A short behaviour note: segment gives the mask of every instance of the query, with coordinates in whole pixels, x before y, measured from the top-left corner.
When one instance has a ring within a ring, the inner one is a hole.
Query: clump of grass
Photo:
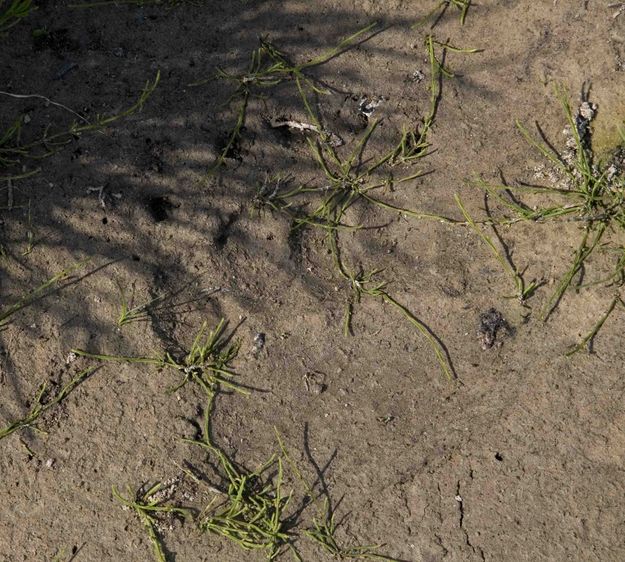
[[[252,96],[261,96],[263,91],[287,81],[296,81],[298,88],[308,88],[316,93],[321,94],[325,93],[325,89],[319,86],[313,78],[308,75],[307,71],[314,67],[322,65],[343,53],[375,28],[377,24],[372,23],[340,41],[336,46],[319,55],[301,63],[291,63],[286,54],[282,52],[270,42],[264,39],[260,39],[260,46],[252,52],[249,65],[247,71],[241,74],[232,74],[222,69],[217,69],[217,78],[226,80],[234,84],[235,88],[233,92],[229,97],[227,105],[237,101],[236,121],[223,148],[209,169],[208,174],[213,173],[222,166],[233,148],[239,141],[245,122],[247,109],[249,101]],[[193,83],[192,87],[202,85],[215,78],[211,78]]]
[[[552,167],[557,181],[550,185],[494,185],[479,180],[478,185],[501,204],[506,214],[496,222],[510,225],[520,222],[544,223],[549,222],[575,222],[581,224],[581,237],[568,268],[549,297],[541,313],[544,322],[550,317],[580,272],[590,263],[590,259],[598,248],[619,250],[618,240],[625,230],[625,169],[618,159],[597,160],[592,150],[590,139],[590,125],[595,112],[583,97],[581,107],[574,116],[568,94],[559,86],[557,95],[562,106],[570,135],[566,148],[559,153],[547,140],[537,124],[541,139],[537,139],[518,121],[517,126],[524,139],[544,156]],[[619,259],[608,278],[589,283],[585,286],[606,283],[611,284],[625,279],[625,260]],[[540,200],[529,205],[522,201],[522,196],[528,194]],[[593,331],[589,339],[593,339],[603,323],[605,317]],[[589,341],[582,342],[582,348]]]
[[[23,19],[27,17],[31,12],[37,9],[36,7],[32,5],[32,0],[10,0],[7,6],[7,0],[0,0],[0,38],[6,34],[8,30],[17,24]]]
[[[52,396],[48,396],[48,383],[44,382],[39,386],[29,413],[21,419],[15,421],[0,429],[0,440],[21,429],[30,428],[43,431],[35,424],[43,414],[63,401],[71,392],[94,372],[97,368],[91,367],[81,372],[74,377],[60,389],[57,393]]]
[[[398,207],[380,200],[371,194],[376,190],[387,188],[412,180],[423,174],[419,171],[397,179],[390,174],[383,180],[372,181],[374,173],[386,165],[413,164],[426,155],[429,145],[427,138],[435,119],[441,92],[441,81],[443,77],[454,77],[453,73],[445,63],[446,52],[463,53],[475,53],[480,49],[464,49],[436,40],[431,34],[426,37],[425,44],[431,68],[430,103],[429,111],[423,119],[420,127],[412,128],[404,126],[397,144],[385,153],[363,163],[363,151],[380,122],[375,121],[370,124],[349,155],[344,158],[340,157],[334,144],[325,131],[309,97],[310,93],[322,95],[326,91],[317,87],[313,80],[304,74],[305,69],[322,64],[338,55],[354,43],[357,38],[372,30],[374,23],[340,42],[337,47],[318,57],[300,65],[293,65],[288,62],[286,56],[266,41],[261,41],[261,47],[252,54],[250,67],[246,75],[232,75],[220,70],[220,76],[235,82],[238,86],[230,99],[241,97],[243,101],[230,139],[214,166],[218,167],[237,140],[244,122],[246,109],[252,86],[273,87],[288,79],[294,80],[306,111],[319,135],[317,139],[308,139],[312,153],[330,184],[321,188],[299,186],[285,192],[280,189],[280,180],[269,192],[267,182],[258,190],[255,200],[257,206],[267,205],[274,210],[287,211],[293,207],[292,199],[299,196],[327,192],[327,196],[313,213],[306,216],[291,216],[294,221],[330,229],[344,228],[341,221],[348,208],[361,200],[417,218],[429,218],[451,223],[462,222],[437,215],[416,212]]]
[[[596,285],[622,285],[625,280],[625,256],[619,243],[625,229],[625,170],[619,158],[597,159],[591,145],[591,124],[596,108],[589,104],[583,91],[580,107],[574,115],[568,93],[561,87],[557,87],[556,92],[564,113],[569,137],[565,148],[558,152],[546,138],[537,123],[540,139],[535,138],[518,120],[516,125],[524,139],[545,157],[552,169],[550,185],[497,185],[478,180],[477,185],[502,206],[505,214],[496,223],[510,225],[520,222],[546,223],[551,222],[572,222],[581,224],[581,236],[569,266],[546,301],[540,315],[543,321],[548,320],[568,291],[572,289],[576,278],[591,265],[597,249],[616,251],[619,255],[613,270],[607,277],[574,286],[575,290]],[[606,313],[600,318],[587,336],[569,350],[567,356],[586,348],[590,350],[593,341],[607,319],[621,301],[618,294],[612,301]],[[521,198],[530,194],[533,198],[531,205],[524,203]]]
[[[80,355],[105,360],[147,363],[176,368],[184,373],[185,379],[179,387],[187,381],[196,382],[207,400],[199,436],[194,439],[184,438],[184,442],[201,447],[216,457],[226,484],[224,489],[211,486],[210,489],[218,494],[204,510],[198,519],[198,526],[201,531],[220,535],[231,540],[246,550],[265,550],[269,559],[275,559],[285,547],[292,548],[284,514],[291,496],[282,494],[283,478],[282,459],[274,455],[258,469],[249,472],[236,465],[211,439],[211,419],[215,397],[223,386],[243,394],[246,390],[226,379],[235,375],[228,365],[238,352],[238,344],[229,344],[224,336],[225,322],[223,318],[214,330],[207,332],[205,323],[200,329],[189,351],[182,360],[176,360],[167,354],[164,359],[145,357],[128,357],[92,354],[75,350]],[[163,547],[157,533],[153,512],[171,512],[187,515],[189,510],[172,506],[162,506],[160,498],[155,497],[159,488],[154,487],[144,494],[136,494],[134,501],[129,493],[125,499],[114,490],[115,496],[127,506],[135,510],[148,530],[157,560],[165,560]],[[268,475],[272,470],[278,470],[274,476]]]
[[[278,184],[270,190],[265,183],[257,192],[255,202],[261,206],[267,206],[272,209],[287,214],[297,227],[314,226],[328,231],[361,229],[363,225],[349,225],[344,222],[347,211],[358,202],[369,203],[384,209],[401,213],[416,218],[429,218],[446,222],[454,222],[452,219],[399,207],[385,201],[373,194],[377,191],[391,188],[420,177],[424,173],[420,170],[398,178],[389,173],[383,179],[375,177],[374,172],[387,163],[393,164],[399,147],[407,145],[407,131],[403,132],[399,144],[372,161],[363,164],[363,151],[378,122],[374,122],[368,128],[351,153],[345,158],[341,158],[333,146],[309,138],[310,147],[317,163],[327,182],[321,187],[298,186],[293,189],[284,183],[285,190]],[[293,211],[314,202],[310,196],[319,196],[323,198],[310,213],[305,214]],[[402,156],[412,161],[423,156],[421,149]],[[308,199],[302,203],[301,197]]]
[[[285,530],[282,515],[289,499],[281,494],[282,476],[281,461],[274,456],[262,467],[252,472],[245,472],[233,463],[211,440],[210,422],[214,400],[218,392],[223,388],[247,395],[246,389],[232,381],[235,374],[230,365],[238,353],[239,343],[230,343],[230,337],[225,335],[226,323],[224,318],[210,331],[206,322],[201,326],[188,350],[177,358],[166,352],[165,357],[149,356],[139,356],[135,357],[92,353],[77,349],[72,351],[77,355],[105,361],[151,364],[161,368],[172,368],[183,374],[183,381],[170,392],[180,388],[188,382],[194,383],[201,389],[207,400],[201,436],[196,439],[183,439],[189,443],[201,446],[216,456],[228,483],[227,489],[217,497],[203,512],[198,522],[200,530],[215,533],[229,538],[245,549],[266,549],[269,559],[275,558],[289,537]],[[155,515],[162,513],[172,513],[187,516],[192,515],[189,509],[163,504],[164,499],[159,493],[160,487],[160,483],[144,493],[140,491],[133,496],[129,489],[125,498],[113,489],[114,496],[125,505],[135,511],[146,528],[157,560],[165,560],[165,551],[158,533]],[[261,481],[273,466],[278,466],[278,474],[272,481],[261,485]]]
[[[404,126],[397,142],[387,151],[372,158],[365,158],[364,151],[379,124],[377,120],[372,122],[347,156],[341,157],[336,147],[325,137],[308,139],[311,152],[329,184],[319,188],[304,186],[288,187],[288,182],[277,181],[271,190],[266,182],[259,188],[255,200],[257,205],[266,205],[275,210],[289,213],[295,206],[294,199],[300,196],[309,197],[316,194],[327,194],[315,210],[306,216],[291,214],[291,218],[297,223],[307,224],[331,230],[360,227],[344,225],[342,221],[348,209],[357,202],[365,202],[418,219],[431,219],[452,224],[463,224],[462,222],[439,215],[420,212],[395,206],[376,197],[374,193],[380,190],[388,190],[422,176],[425,172],[418,170],[398,178],[387,168],[399,165],[413,165],[428,154],[428,136],[435,119],[441,93],[441,81],[443,77],[454,77],[453,72],[444,63],[447,51],[458,53],[476,53],[480,49],[465,49],[437,41],[431,34],[424,40],[430,64],[431,81],[429,109],[418,128]],[[297,75],[296,82],[306,111],[318,130],[322,131],[321,120],[314,110],[307,93]],[[374,175],[382,171],[384,180]]]
[[[56,153],[68,144],[83,134],[101,130],[117,121],[140,111],[159,83],[161,72],[157,72],[155,79],[146,83],[136,102],[126,109],[118,113],[110,115],[97,115],[92,122],[84,120],[75,120],[67,128],[53,133],[48,126],[42,135],[35,140],[23,142],[22,136],[23,117],[19,117],[10,125],[0,137],[0,172],[8,171],[8,175],[0,176],[0,181],[16,180],[31,176],[38,172],[38,169],[28,170],[27,161],[39,161]]]
[[[297,535],[296,520],[292,514],[286,514],[294,493],[283,494],[285,461],[290,465],[296,476],[304,485],[308,500],[313,500],[315,494],[289,456],[279,436],[278,440],[281,450],[281,455],[274,454],[260,467],[250,472],[236,465],[227,456],[212,440],[210,422],[215,394],[208,395],[201,435],[196,439],[183,439],[189,443],[202,447],[217,458],[226,484],[225,490],[210,486],[218,494],[205,510],[198,525],[201,530],[220,535],[232,541],[243,549],[265,551],[267,558],[272,561],[288,549],[298,561],[302,559],[292,543]],[[303,534],[339,559],[394,559],[377,552],[385,545],[340,546],[335,536],[337,525],[326,501],[322,517],[313,517],[311,527],[303,530]],[[306,499],[304,506],[311,506]]]
[[[129,487],[124,497],[114,486],[112,489],[113,496],[125,507],[134,511],[147,531],[149,539],[152,545],[155,559],[159,562],[167,562],[166,552],[158,531],[158,521],[157,516],[162,514],[188,517],[193,514],[189,509],[164,503],[167,495],[162,493],[163,491],[161,483],[157,483],[144,492],[142,487],[134,494]]]
[[[199,523],[200,530],[220,535],[232,541],[244,550],[256,550],[265,551],[268,559],[273,560],[283,552],[284,548],[289,548],[296,553],[291,544],[291,536],[288,530],[285,513],[291,499],[291,494],[285,495],[281,492],[284,481],[282,458],[273,454],[268,461],[253,471],[247,471],[233,463],[221,449],[214,444],[211,435],[211,416],[217,388],[205,388],[207,401],[204,413],[204,419],[200,436],[195,439],[184,439],[185,442],[202,447],[217,458],[226,486],[222,492],[216,486],[210,489],[220,491],[205,509]],[[268,475],[275,470],[275,476]]]
[[[282,459],[273,457],[255,471],[247,472],[236,468],[223,453],[218,453],[213,448],[213,453],[217,454],[221,468],[226,473],[228,484],[225,495],[206,508],[206,516],[199,522],[199,528],[203,531],[218,534],[232,541],[245,550],[264,550],[269,560],[275,559],[290,542],[291,536],[286,527],[285,511],[292,496],[282,494],[283,476]],[[277,473],[271,480],[265,475],[270,469],[276,469]]]
[[[163,357],[155,356],[127,356],[93,353],[78,349],[71,350],[77,355],[104,361],[122,362],[154,365],[159,368],[168,368],[176,370],[184,376],[182,382],[171,391],[177,390],[190,381],[198,384],[207,392],[211,393],[220,385],[237,392],[247,394],[247,390],[232,380],[236,373],[228,365],[237,355],[239,347],[238,343],[230,343],[225,334],[226,323],[223,318],[213,330],[208,329],[206,321],[197,333],[188,351],[179,356],[175,357],[167,351]]]

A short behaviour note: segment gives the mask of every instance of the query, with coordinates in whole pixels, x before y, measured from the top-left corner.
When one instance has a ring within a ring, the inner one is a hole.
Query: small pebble
[[[424,78],[425,76],[423,72],[418,69],[413,72],[413,73],[411,78],[413,82],[417,83],[421,82]]]
[[[252,352],[253,355],[256,356],[262,351],[265,346],[266,341],[266,337],[264,333],[257,333],[253,340],[254,346]]]

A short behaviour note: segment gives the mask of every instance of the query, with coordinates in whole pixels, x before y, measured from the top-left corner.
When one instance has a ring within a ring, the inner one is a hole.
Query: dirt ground
[[[159,69],[161,81],[140,112],[76,139],[57,154],[33,164],[41,173],[13,183],[11,210],[2,185],[0,236],[4,249],[0,295],[7,304],[61,270],[85,258],[92,259],[57,290],[14,315],[0,335],[0,427],[25,415],[42,380],[58,384],[97,361],[69,356],[71,348],[129,356],[160,355],[188,347],[204,320],[213,327],[223,317],[242,346],[233,364],[239,382],[253,389],[248,397],[227,391],[218,395],[212,421],[213,438],[231,459],[251,470],[279,451],[275,429],[307,481],[332,500],[342,544],[385,544],[379,552],[401,561],[625,560],[625,444],[623,311],[616,311],[602,327],[591,354],[564,355],[607,309],[615,289],[599,285],[567,293],[547,323],[537,314],[568,267],[582,228],[579,223],[521,224],[499,230],[519,271],[544,283],[524,307],[509,296],[513,282],[473,230],[358,203],[350,212],[353,222],[385,227],[340,232],[344,259],[367,270],[382,268],[390,294],[426,324],[448,351],[456,379],[447,380],[425,338],[392,305],[371,297],[355,303],[351,336],[344,336],[342,319],[350,288],[337,272],[322,233],[310,227],[294,237],[284,215],[254,208],[256,190],[270,177],[321,188],[327,180],[312,156],[304,134],[269,125],[277,117],[310,122],[292,83],[285,83],[250,100],[241,140],[217,173],[206,176],[236,119],[236,105],[226,105],[234,84],[216,79],[191,87],[221,69],[240,74],[263,36],[296,61],[308,60],[375,20],[379,27],[363,42],[308,73],[328,89],[317,101],[326,128],[342,138],[349,153],[367,125],[358,107],[361,99],[382,100],[372,116],[382,119],[366,150],[373,154],[389,149],[404,125],[416,127],[429,108],[430,67],[423,42],[428,32],[458,47],[482,49],[475,54],[448,53],[446,62],[457,75],[444,81],[429,152],[416,166],[429,173],[378,195],[392,205],[462,219],[453,197],[458,193],[473,216],[483,216],[484,198],[472,179],[529,181],[543,159],[517,132],[515,119],[533,130],[536,120],[555,146],[563,146],[564,117],[553,90],[557,82],[569,88],[574,105],[585,80],[598,107],[594,139],[598,150],[614,147],[616,124],[625,119],[625,13],[596,0],[488,1],[474,2],[462,26],[452,6],[434,28],[413,26],[436,2],[289,0],[180,3],[174,7],[123,5],[72,10],[65,2],[46,2],[0,40],[0,91],[42,95],[89,118],[127,109]],[[107,362],[39,421],[43,433],[28,427],[0,441],[0,560],[146,561],[152,558],[150,540],[138,517],[115,500],[111,492],[179,478],[172,502],[202,510],[214,494],[203,482],[220,483],[215,457],[181,440],[196,434],[206,401],[192,384],[167,393],[181,378],[173,371],[146,365]],[[245,551],[221,536],[199,532],[192,521],[163,517],[158,528],[171,561],[265,560],[265,552]],[[22,135],[34,139],[47,125],[60,130],[75,118],[65,109],[36,98],[0,97],[0,123],[4,129],[18,114],[26,115]],[[171,292],[179,306],[151,309],[148,320],[117,327],[120,285],[140,303]],[[333,559],[303,535],[317,506],[305,507],[292,533],[303,561]],[[495,345],[483,350],[478,335],[481,313],[496,308],[511,328],[499,331]],[[300,481],[287,469],[285,490],[294,489],[293,510],[302,495]],[[600,254],[588,276],[598,278],[612,260]]]

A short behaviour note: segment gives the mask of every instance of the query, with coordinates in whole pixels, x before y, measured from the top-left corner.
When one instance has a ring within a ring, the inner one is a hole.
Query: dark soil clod
[[[483,350],[491,349],[495,345],[498,332],[503,329],[507,333],[511,332],[510,326],[504,318],[502,314],[494,308],[490,308],[487,312],[481,313],[479,318],[478,339]]]

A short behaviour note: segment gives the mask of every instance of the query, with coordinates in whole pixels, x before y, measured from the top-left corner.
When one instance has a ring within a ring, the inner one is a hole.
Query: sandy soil
[[[278,451],[275,427],[305,477],[332,497],[344,544],[385,544],[381,552],[404,561],[625,560],[623,361],[624,313],[615,311],[596,339],[593,354],[563,355],[590,328],[610,303],[614,289],[597,286],[568,293],[547,323],[536,314],[567,267],[579,238],[580,224],[520,225],[500,230],[518,268],[544,283],[525,308],[507,297],[513,290],[510,278],[472,230],[410,217],[363,204],[351,210],[354,221],[385,228],[340,233],[346,259],[367,269],[383,268],[389,292],[427,325],[447,348],[457,379],[447,381],[424,337],[394,308],[375,298],[354,306],[353,336],[343,336],[342,317],[349,289],[336,271],[320,233],[310,229],[294,240],[284,215],[254,211],[257,186],[278,174],[315,187],[327,181],[310,155],[304,134],[270,128],[268,119],[307,117],[291,82],[250,101],[237,159],[229,158],[217,175],[205,176],[236,117],[226,103],[233,85],[218,79],[194,88],[188,84],[213,76],[217,66],[239,73],[263,36],[299,62],[313,57],[374,20],[380,22],[377,34],[310,73],[333,92],[318,99],[325,126],[342,138],[348,151],[364,130],[358,100],[384,98],[373,115],[384,119],[366,149],[378,153],[391,146],[403,124],[415,126],[429,109],[429,65],[423,43],[428,27],[411,27],[435,2],[219,1],[198,6],[115,6],[78,10],[50,0],[0,41],[1,91],[43,95],[88,117],[116,112],[134,103],[144,83],[161,70],[161,81],[141,112],[96,133],[84,135],[40,164],[40,174],[14,183],[13,208],[1,210],[1,240],[9,255],[2,260],[1,299],[7,303],[79,259],[92,260],[59,290],[17,314],[0,334],[0,426],[25,414],[41,381],[61,382],[95,361],[82,358],[66,362],[71,348],[127,355],[151,355],[187,347],[204,320],[214,326],[223,316],[242,346],[234,365],[240,382],[256,389],[248,396],[220,393],[212,420],[215,441],[232,459],[251,470]],[[215,458],[179,439],[194,435],[205,405],[201,393],[190,385],[168,394],[178,375],[145,365],[105,364],[39,423],[46,434],[27,428],[0,441],[0,560],[150,560],[151,546],[141,522],[114,499],[110,491],[181,477],[172,502],[201,509],[213,494],[182,471],[185,466],[218,485]],[[483,49],[471,55],[449,53],[447,63],[458,75],[445,81],[429,154],[418,165],[429,174],[379,195],[393,205],[461,218],[452,196],[458,192],[473,216],[483,216],[483,194],[470,180],[530,180],[542,157],[518,135],[516,118],[531,128],[536,120],[556,146],[562,146],[564,118],[552,88],[564,83],[575,100],[585,80],[600,111],[594,124],[598,150],[614,146],[615,126],[625,115],[625,18],[604,2],[491,0],[474,4],[463,27],[451,8],[431,33],[456,45]],[[262,561],[264,553],[243,551],[220,536],[199,533],[192,522],[164,518],[161,537],[173,561]],[[58,129],[72,121],[70,112],[37,99],[1,97],[0,122],[4,128],[20,112],[29,116],[22,135],[33,138],[49,123]],[[175,302],[194,301],[178,308],[153,310],[148,321],[117,328],[120,283],[142,303],[161,293],[181,291]],[[498,309],[512,329],[484,351],[477,333],[482,312]],[[300,535],[295,544],[306,561],[332,559]],[[591,278],[609,266],[612,257],[599,255]],[[303,511],[296,533],[310,524],[313,508]],[[301,495],[301,484],[289,473],[286,487]],[[33,41],[33,31],[46,27],[49,41]],[[260,332],[266,336],[262,350],[253,343]],[[27,253],[29,231],[36,244]]]

